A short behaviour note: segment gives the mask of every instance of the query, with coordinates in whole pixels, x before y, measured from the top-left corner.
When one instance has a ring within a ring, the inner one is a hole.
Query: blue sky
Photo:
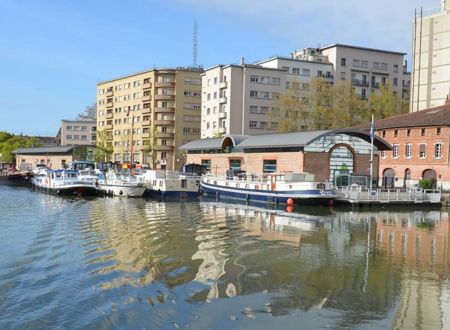
[[[439,0],[384,0],[372,1],[350,0],[219,0],[167,0],[163,1],[145,0],[79,0],[75,1],[47,0],[0,0],[0,45],[0,130],[33,135],[56,135],[61,119],[72,119],[88,105],[95,102],[96,82],[114,77],[155,67],[184,66],[192,64],[192,34],[194,17],[199,23],[198,63],[206,67],[221,63],[237,63],[242,56],[250,63],[274,55],[287,55],[294,49],[336,43],[344,43],[411,53],[412,23],[415,8],[422,6],[427,10],[439,10]]]

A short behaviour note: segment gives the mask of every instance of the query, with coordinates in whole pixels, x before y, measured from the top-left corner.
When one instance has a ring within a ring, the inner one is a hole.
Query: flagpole
[[[370,156],[370,178],[369,187],[370,191],[372,190],[373,182],[373,153],[374,135],[374,114],[372,114],[371,117],[370,137],[371,141]]]

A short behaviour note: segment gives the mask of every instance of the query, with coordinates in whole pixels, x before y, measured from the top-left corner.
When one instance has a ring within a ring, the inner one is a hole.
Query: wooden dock
[[[344,203],[354,205],[387,205],[391,204],[400,205],[438,205],[442,204],[441,198],[442,194],[440,190],[436,189],[429,189],[425,190],[420,188],[380,188],[370,189],[366,187],[337,187],[337,198],[334,200],[338,203]]]

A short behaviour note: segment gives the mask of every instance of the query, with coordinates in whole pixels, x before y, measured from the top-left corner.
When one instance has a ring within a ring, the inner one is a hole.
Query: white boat
[[[79,179],[77,171],[69,170],[61,170],[41,169],[31,180],[32,186],[34,189],[53,194],[61,195],[90,196],[94,196],[98,194],[98,191],[95,182],[90,182]]]
[[[291,203],[305,205],[330,205],[336,197],[336,193],[330,182],[319,182],[314,180],[314,175],[309,173],[295,173],[277,174],[254,175],[248,175],[242,174],[238,176],[229,175],[226,177],[219,177],[211,175],[206,175],[201,178],[201,188],[204,195],[209,197],[220,198],[227,198],[241,200],[248,202],[259,202],[279,204],[287,204]]]
[[[107,195],[113,196],[126,197],[142,197],[146,189],[144,185],[135,175],[128,173],[123,173],[111,171],[105,174],[104,178],[100,178],[98,181],[98,187],[100,191]]]
[[[157,170],[148,170],[144,173],[140,175],[147,188],[146,194],[150,196],[167,198],[165,197],[184,198],[194,198],[198,196],[199,188],[195,177],[186,175],[182,175],[178,172]]]

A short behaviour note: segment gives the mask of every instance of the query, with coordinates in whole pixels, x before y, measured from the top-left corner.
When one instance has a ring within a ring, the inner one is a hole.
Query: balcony
[[[170,151],[174,150],[174,146],[166,145],[155,145],[153,149],[159,151]]]
[[[155,82],[155,87],[160,87],[164,88],[164,87],[166,88],[175,87],[175,82]]]
[[[141,135],[143,139],[146,139],[147,137],[147,139],[151,137],[150,134],[150,132],[144,132],[146,133],[142,133],[142,135]]]
[[[108,119],[112,119],[113,117],[113,112],[109,112],[106,114],[106,118]]]
[[[162,126],[170,125],[174,125],[175,121],[173,120],[155,120],[155,125]]]
[[[155,132],[155,137],[162,138],[174,138],[175,134],[172,132]]]
[[[227,83],[225,80],[223,83],[222,81],[219,85],[219,88],[227,88]]]
[[[106,93],[106,97],[113,97],[114,93],[113,94],[113,90],[108,91]]]
[[[166,107],[168,108],[160,107],[156,107],[154,110],[155,113],[173,113],[175,112],[175,108],[173,107]]]
[[[356,79],[352,79],[352,84],[356,86],[363,86],[367,87],[369,86],[369,82],[365,80]]]
[[[106,129],[113,129],[113,125],[111,124],[106,124],[105,128],[106,126]]]
[[[142,109],[142,114],[150,114],[151,112],[151,108],[149,107],[145,108]]]
[[[380,83],[376,82],[377,83],[372,83],[371,86],[373,88],[379,88],[380,87]]]
[[[143,83],[142,88],[144,89],[148,89],[152,87],[152,83],[150,82],[145,82],[147,83]]]
[[[226,103],[227,101],[227,97],[220,97],[219,99],[219,103]]]
[[[112,108],[114,104],[113,102],[107,102],[106,105],[107,108]]]
[[[149,120],[143,120],[142,123],[143,126],[147,126],[151,125],[151,121]]]
[[[222,119],[226,118],[227,117],[227,113],[225,112],[219,112],[219,118]]]
[[[142,98],[143,103],[144,102],[153,100],[152,99],[152,96],[150,95],[144,95]]]
[[[173,94],[166,95],[158,94],[154,96],[155,100],[171,100],[175,99],[175,95]]]
[[[225,134],[226,132],[226,127],[220,127],[219,126],[218,131],[220,134]]]

